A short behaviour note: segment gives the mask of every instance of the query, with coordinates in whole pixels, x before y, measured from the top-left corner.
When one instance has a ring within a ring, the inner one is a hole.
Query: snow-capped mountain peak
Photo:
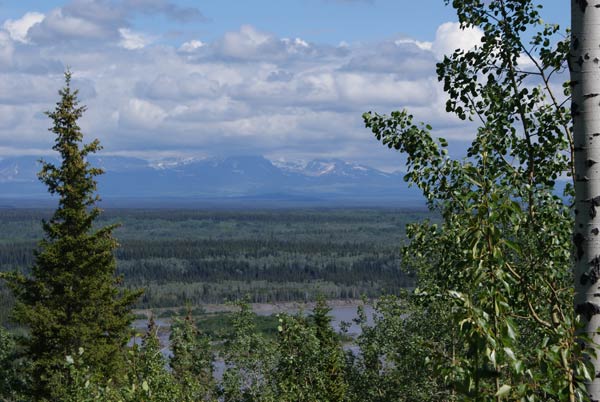
[[[182,166],[188,165],[196,162],[202,160],[202,158],[190,157],[183,158],[163,158],[149,161],[149,166],[157,170],[173,169]]]
[[[90,158],[91,165],[105,169],[106,174],[98,176],[98,191],[103,198],[112,197],[198,197],[213,198],[274,196],[294,199],[305,197],[321,199],[377,199],[395,197],[406,192],[406,186],[399,174],[389,174],[366,166],[337,159],[319,159],[308,161],[269,160],[261,156],[239,156],[220,158],[176,158],[151,161],[136,158],[115,156],[94,156]],[[47,196],[47,190],[39,181],[36,176],[40,169],[39,157],[15,157],[0,160],[0,198],[5,197]]]

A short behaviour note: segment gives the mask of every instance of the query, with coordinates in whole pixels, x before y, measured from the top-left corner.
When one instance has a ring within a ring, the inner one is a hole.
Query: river
[[[329,314],[332,318],[332,326],[336,332],[340,332],[341,323],[345,322],[350,324],[346,334],[355,339],[361,332],[360,328],[353,320],[357,318],[357,307],[363,303],[359,301],[336,301],[327,302],[331,309]],[[303,314],[310,314],[314,307],[314,303],[279,303],[273,304],[257,303],[251,305],[252,311],[258,315],[266,316],[283,313],[292,314],[302,313]],[[158,333],[163,355],[168,358],[171,354],[169,347],[169,341],[171,318],[155,318],[155,322],[158,327]],[[208,313],[234,311],[236,308],[229,305],[206,305],[202,308]],[[145,332],[147,325],[147,319],[138,319],[133,322],[133,326],[141,333]],[[372,326],[374,310],[372,306],[367,304],[364,309],[367,315],[367,323]],[[218,379],[223,371],[224,365],[221,360],[217,360],[214,365],[215,367],[215,375]],[[345,350],[351,350],[356,352],[356,346],[351,343],[344,345]],[[141,338],[138,337],[134,340],[139,343]]]

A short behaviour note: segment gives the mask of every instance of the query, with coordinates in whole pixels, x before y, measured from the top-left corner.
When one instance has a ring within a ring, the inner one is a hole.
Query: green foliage
[[[233,321],[235,317],[235,313],[227,312],[222,312],[218,313],[214,313],[204,314],[196,317],[197,326],[201,328],[204,335],[216,340],[226,338],[224,339],[229,339],[234,333]],[[255,328],[259,333],[268,337],[273,338],[277,333],[277,328],[278,322],[277,318],[273,315],[264,316],[255,314],[253,317]]]
[[[226,366],[221,385],[221,395],[224,401],[348,401],[348,388],[345,359],[340,339],[331,326],[331,319],[328,314],[330,310],[324,301],[320,299],[310,316],[281,314],[279,319],[278,334],[274,340],[258,333],[247,303],[238,303],[240,310],[234,318],[235,335],[225,344],[224,358]]]
[[[14,312],[15,320],[28,328],[29,334],[24,343],[27,355],[32,361],[32,374],[31,391],[36,399],[52,398],[62,394],[63,387],[68,387],[69,376],[64,367],[64,359],[82,347],[87,347],[86,361],[96,374],[111,377],[122,368],[124,346],[127,340],[132,317],[129,310],[139,293],[135,292],[121,292],[117,286],[120,279],[114,275],[116,267],[113,251],[118,245],[112,236],[114,225],[93,229],[93,223],[101,211],[94,205],[99,198],[95,195],[96,185],[95,177],[103,172],[99,169],[91,167],[86,161],[86,156],[99,150],[100,146],[97,140],[82,146],[83,135],[77,123],[86,108],[78,105],[77,91],[72,91],[70,85],[71,74],[66,72],[66,86],[59,93],[61,98],[54,111],[47,113],[54,123],[50,130],[56,135],[54,150],[60,154],[62,161],[60,167],[45,162],[39,176],[47,186],[50,193],[59,197],[57,209],[49,221],[43,223],[45,238],[39,243],[30,277],[17,272],[4,275],[18,300]]]
[[[224,352],[222,356],[225,364],[225,369],[220,389],[220,394],[224,401],[229,402],[262,401],[267,402],[278,400],[273,392],[271,381],[271,375],[276,359],[276,350],[274,345],[256,331],[256,326],[253,319],[253,315],[247,302],[238,302],[239,311],[234,315],[233,322],[234,334],[226,341]]]
[[[180,308],[188,301],[193,304],[220,303],[249,296],[251,302],[304,301],[315,300],[319,293],[330,299],[358,299],[363,293],[372,298],[385,294],[396,294],[401,288],[414,286],[414,275],[401,271],[398,243],[405,241],[404,225],[433,215],[425,210],[374,209],[290,210],[263,211],[257,210],[235,211],[107,209],[96,219],[94,228],[123,222],[113,233],[119,238],[120,247],[115,251],[118,273],[123,275],[122,287],[129,288],[145,287],[144,295],[135,303],[137,308]],[[0,271],[17,270],[27,275],[34,262],[35,239],[44,235],[38,220],[51,218],[51,211],[26,209],[1,209],[0,214]],[[14,304],[12,293],[0,284],[0,321],[9,326],[8,313]]]
[[[148,327],[148,331],[143,338],[141,347],[136,344],[128,351],[127,368],[126,374],[116,382],[111,379],[99,377],[93,374],[93,370],[85,361],[85,352],[82,347],[75,356],[67,356],[63,365],[69,380],[61,390],[61,394],[55,396],[56,400],[68,402],[90,402],[94,401],[111,402],[166,402],[176,400],[183,400],[172,376],[165,368],[166,361],[161,355],[159,343],[156,334],[156,328],[151,320]]]
[[[26,371],[25,362],[19,356],[14,335],[10,334],[7,330],[0,326],[0,400],[17,400],[27,380],[25,372]]]
[[[328,306],[321,300],[310,315],[280,315],[275,338],[261,334],[246,301],[232,317],[232,331],[222,348],[198,332],[190,316],[174,324],[171,340],[174,354],[168,372],[152,321],[141,345],[129,349],[126,375],[119,371],[118,353],[126,339],[127,310],[133,295],[117,298],[114,275],[112,227],[92,229],[99,210],[93,207],[96,171],[84,162],[86,154],[97,150],[97,142],[78,149],[81,136],[75,122],[82,112],[68,86],[54,114],[57,149],[63,155],[63,167],[45,165],[41,175],[51,192],[61,195],[58,211],[44,227],[46,234],[30,278],[17,273],[6,275],[18,299],[16,317],[31,328],[31,342],[27,345],[34,358],[36,396],[46,397],[50,386],[55,390],[50,398],[68,401],[164,401],[168,400],[277,401],[542,401],[586,400],[581,383],[592,376],[575,338],[576,319],[572,305],[570,232],[572,221],[568,203],[556,193],[555,182],[559,177],[572,175],[572,143],[569,112],[553,89],[569,48],[555,25],[541,25],[538,6],[531,0],[454,0],[452,4],[463,27],[479,27],[484,35],[475,49],[456,51],[437,65],[437,74],[448,95],[446,110],[461,119],[478,120],[479,128],[464,159],[449,158],[446,140],[432,137],[430,125],[414,123],[408,111],[393,111],[389,116],[366,112],[365,123],[382,143],[407,155],[407,181],[418,186],[442,221],[411,224],[406,232],[411,242],[401,250],[405,269],[418,274],[417,289],[378,301],[372,327],[364,310],[359,310],[358,353],[344,353],[339,336],[331,329]],[[359,254],[373,243],[358,241],[345,243],[331,233],[327,245],[300,235],[305,254],[299,259],[297,242],[243,239],[237,223],[226,219],[217,224],[227,234],[215,239],[152,242],[156,254],[147,255],[147,244],[122,251],[123,270],[127,275],[141,267],[149,278],[169,265],[169,284],[159,283],[163,291],[172,285],[199,299],[211,291],[200,279],[207,274],[222,286],[237,286],[234,295],[249,290],[226,275],[242,273],[254,289],[261,280],[267,288],[281,274],[301,290],[312,273],[335,272],[327,280],[363,280],[373,266],[381,267],[383,248],[377,248],[377,257],[349,270],[338,269],[342,264],[357,263]],[[11,340],[0,332],[0,369],[11,375],[11,367],[3,363],[13,354]],[[226,365],[222,380],[216,384],[211,371],[215,346]],[[234,263],[223,257],[228,247],[222,239],[230,241],[237,253]],[[83,325],[92,322],[111,323],[104,330]],[[38,357],[50,340],[59,346]],[[397,276],[392,264],[380,278]],[[3,393],[14,392],[10,382],[1,384]],[[88,274],[91,267],[99,267],[103,277]],[[83,293],[86,306],[74,303]],[[285,223],[278,222],[278,230],[290,230]],[[562,84],[567,97],[570,86]],[[198,281],[187,287],[190,277]],[[568,185],[564,197],[572,195]]]
[[[189,310],[187,316],[182,320],[177,320],[172,324],[171,329],[170,342],[173,355],[170,359],[169,363],[174,376],[178,382],[185,396],[185,401],[199,401],[211,397],[216,385],[213,378],[213,364],[214,358],[209,337],[199,331],[191,315]]]
[[[361,328],[361,333],[356,341],[358,352],[348,354],[348,381],[350,385],[350,400],[370,402],[399,401],[413,402],[439,400],[451,400],[450,388],[445,386],[443,378],[436,373],[430,358],[434,353],[441,353],[452,349],[456,333],[451,324],[443,315],[447,309],[432,305],[427,311],[413,304],[410,297],[404,294],[402,298],[384,297],[376,303],[373,323],[369,324],[364,308],[360,307],[357,322]]]
[[[275,386],[275,393],[278,401],[343,401],[347,400],[348,385],[345,374],[345,364],[344,355],[339,338],[334,332],[330,325],[331,319],[328,314],[330,310],[320,298],[310,317],[281,315],[277,343],[278,361],[274,368],[273,379]]]
[[[162,402],[172,401],[176,393],[176,385],[173,377],[166,370],[167,361],[162,354],[161,347],[158,336],[158,329],[152,316],[148,323],[147,333],[143,336],[141,347],[134,347],[131,356],[133,365],[132,370],[128,370],[127,374],[131,379],[130,393],[129,398],[132,400],[142,400]]]
[[[482,43],[472,50],[457,50],[437,65],[438,76],[448,94],[447,110],[462,119],[478,120],[480,126],[465,159],[455,160],[448,157],[446,140],[433,138],[428,125],[415,123],[406,111],[394,112],[389,116],[365,113],[365,123],[383,144],[407,154],[407,180],[421,188],[431,208],[440,211],[444,221],[439,225],[428,223],[411,225],[407,233],[412,242],[404,249],[404,263],[418,273],[418,288],[403,300],[411,307],[398,330],[414,348],[426,355],[435,371],[421,364],[417,372],[430,372],[430,399],[436,399],[449,386],[448,400],[556,400],[583,399],[575,373],[587,373],[575,342],[576,319],[573,314],[570,257],[572,221],[568,205],[556,193],[554,185],[557,178],[572,173],[570,115],[555,93],[550,77],[562,69],[568,47],[562,38],[557,38],[558,26],[540,26],[538,7],[531,1],[494,0],[486,1],[452,1],[463,27],[479,27],[483,32]],[[451,339],[431,329],[427,319],[446,327]],[[524,33],[537,29],[528,45],[524,40]],[[402,332],[406,327],[411,328],[418,335]],[[422,380],[407,378],[416,386]]]

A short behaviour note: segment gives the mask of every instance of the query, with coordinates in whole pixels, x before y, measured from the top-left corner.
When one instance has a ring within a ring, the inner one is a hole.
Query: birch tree
[[[462,119],[477,121],[479,126],[465,158],[453,159],[447,155],[445,140],[432,136],[430,125],[414,122],[408,111],[394,111],[390,115],[364,114],[365,123],[382,143],[407,155],[407,181],[419,186],[432,208],[440,212],[442,224],[425,223],[411,226],[408,231],[411,242],[405,250],[405,263],[418,273],[418,289],[407,299],[410,304],[435,320],[447,320],[452,336],[444,343],[438,342],[427,351],[439,375],[451,390],[449,399],[485,401],[516,400],[571,401],[587,399],[583,383],[592,377],[577,345],[577,318],[573,309],[572,260],[572,216],[569,183],[564,198],[558,196],[556,184],[560,177],[573,176],[573,154],[581,152],[582,144],[574,143],[571,128],[571,113],[566,103],[571,90],[564,74],[570,46],[566,36],[558,26],[542,23],[539,11],[542,4],[529,0],[450,0],[456,12],[462,28],[479,28],[482,33],[481,43],[473,49],[458,49],[436,65],[438,76],[448,96],[446,110]],[[575,238],[585,265],[586,281],[597,278],[589,272],[591,258],[583,256],[587,233],[593,229],[587,226],[587,232]],[[585,196],[577,203],[586,206],[585,215],[595,215],[597,193]],[[600,307],[579,303],[584,316],[600,311]],[[583,65],[594,63],[594,56],[581,55],[573,60]],[[579,10],[597,8],[585,1],[573,1]],[[583,92],[591,103],[600,88]],[[589,179],[578,169],[577,184]],[[586,157],[581,166],[587,170],[593,161]],[[573,114],[583,113],[576,105]]]
[[[594,368],[593,380],[587,382],[587,390],[591,400],[600,400],[600,357],[596,352],[600,338],[598,331],[600,324],[600,287],[598,283],[600,275],[600,215],[597,209],[600,205],[600,106],[600,1],[571,0],[572,31],[571,38],[571,51],[569,57],[569,65],[571,76],[572,97],[571,110],[573,119],[575,166],[575,226],[573,239],[575,246],[575,309],[583,322],[582,335],[590,351],[589,356]]]

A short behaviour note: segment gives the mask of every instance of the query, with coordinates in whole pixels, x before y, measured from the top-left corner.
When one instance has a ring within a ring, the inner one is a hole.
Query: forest
[[[120,244],[115,253],[117,260],[117,273],[124,276],[123,286],[145,289],[135,308],[183,307],[187,304],[223,303],[248,297],[250,302],[300,301],[315,300],[319,294],[331,299],[358,299],[362,296],[373,297],[395,293],[414,285],[414,275],[401,270],[399,253],[406,223],[436,216],[426,210],[377,209],[273,210],[173,210],[163,209],[141,210],[130,209],[106,210],[97,221],[98,227],[116,223],[121,225],[113,231]],[[43,235],[41,221],[51,218],[52,210],[7,209],[0,211],[0,271],[16,270],[26,273],[33,264],[37,242]],[[0,319],[6,324],[12,305],[11,292],[1,284]]]

